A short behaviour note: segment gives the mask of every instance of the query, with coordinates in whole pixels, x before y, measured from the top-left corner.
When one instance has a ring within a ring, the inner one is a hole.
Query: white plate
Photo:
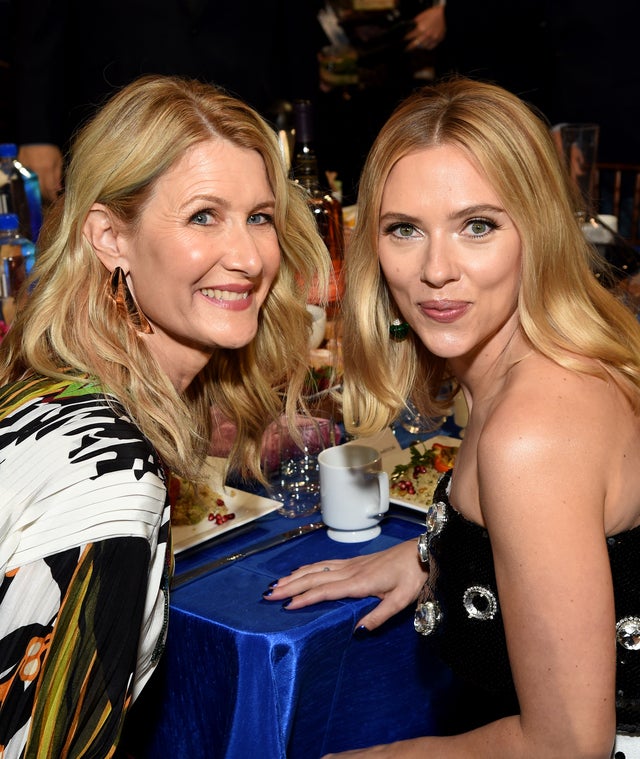
[[[216,457],[209,457],[206,462],[211,471],[209,486],[223,496],[229,513],[234,513],[235,517],[220,524],[205,518],[196,524],[171,526],[175,554],[223,534],[254,520],[281,507],[280,502],[237,489],[221,485],[223,467],[226,460]]]
[[[406,448],[383,454],[382,459],[383,469],[391,476],[396,466],[400,465],[404,465],[410,462],[411,456],[410,449]],[[418,449],[424,445],[429,449],[435,443],[450,446],[460,446],[461,439],[444,436],[435,436],[417,444]],[[406,500],[394,496],[390,498],[390,503],[406,507],[419,512],[426,512],[427,508],[431,505],[431,497],[424,504]]]

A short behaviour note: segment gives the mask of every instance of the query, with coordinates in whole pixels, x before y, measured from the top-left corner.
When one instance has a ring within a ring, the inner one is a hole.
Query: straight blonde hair
[[[586,242],[578,221],[579,199],[559,156],[547,124],[526,103],[500,87],[463,78],[456,78],[417,90],[398,106],[378,135],[367,158],[359,185],[357,222],[345,259],[346,292],[344,300],[344,423],[357,434],[370,434],[394,421],[410,396],[426,417],[441,417],[451,399],[440,394],[450,378],[446,360],[431,354],[413,334],[402,343],[389,340],[389,324],[400,315],[381,272],[377,255],[381,201],[385,182],[397,161],[411,153],[437,145],[454,145],[463,150],[496,191],[522,240],[522,281],[517,309],[524,334],[537,351],[573,370],[609,377],[623,389],[636,413],[640,406],[640,327],[631,311],[593,275],[600,264],[596,251]]]

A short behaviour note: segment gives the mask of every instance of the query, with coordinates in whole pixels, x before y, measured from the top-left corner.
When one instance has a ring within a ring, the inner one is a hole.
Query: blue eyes
[[[212,217],[211,213],[205,211],[201,211],[192,215],[190,220],[195,223],[201,225],[207,225],[210,221]]]
[[[257,213],[249,216],[248,219],[248,224],[273,224],[273,217],[271,214],[261,213]]]
[[[204,210],[197,212],[190,217],[190,221],[198,225],[206,226],[214,223],[217,217],[215,213],[207,210]],[[273,215],[261,212],[259,213],[250,214],[247,219],[247,225],[273,225]]]

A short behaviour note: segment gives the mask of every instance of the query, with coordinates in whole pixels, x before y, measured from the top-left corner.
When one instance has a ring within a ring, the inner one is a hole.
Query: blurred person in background
[[[410,29],[405,38],[409,49],[414,48],[418,49],[433,50],[445,39],[447,30],[445,10],[446,0],[436,0],[433,4],[423,10],[418,10],[420,3],[414,5],[412,9],[415,14],[413,18],[414,27]]]
[[[436,50],[434,59],[436,79],[456,74],[497,84],[544,110],[548,104],[550,52],[547,30],[546,0],[520,0],[516,3],[509,0],[486,0],[482,4],[472,0],[446,0],[440,5],[436,5],[415,15],[415,28],[406,36],[411,49]]]
[[[550,52],[544,0],[487,0],[482,3],[470,0],[397,0],[392,11],[344,11],[345,2],[330,0],[336,6],[344,30],[358,54],[359,85],[346,92],[339,89],[320,96],[322,153],[335,156],[340,165],[346,202],[355,203],[359,176],[368,151],[382,125],[401,100],[428,81],[435,81],[457,74],[495,83],[506,88],[544,111],[548,106]]]

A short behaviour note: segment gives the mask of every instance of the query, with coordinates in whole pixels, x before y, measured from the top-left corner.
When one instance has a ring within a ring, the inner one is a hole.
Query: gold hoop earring
[[[148,320],[136,303],[128,286],[124,272],[121,267],[116,267],[112,275],[110,282],[110,290],[109,294],[116,304],[117,311],[120,317],[128,322],[135,330],[144,334],[151,334],[153,330]]]

